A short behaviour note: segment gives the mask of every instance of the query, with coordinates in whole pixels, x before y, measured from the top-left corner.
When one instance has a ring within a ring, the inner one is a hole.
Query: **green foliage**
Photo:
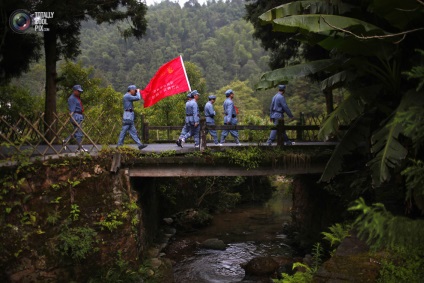
[[[407,190],[406,195],[406,200],[411,200],[415,194],[418,196],[424,196],[424,162],[421,160],[411,160],[412,164],[404,170],[402,171],[402,175],[406,177],[406,186]],[[424,210],[424,207],[419,207],[423,210]]]
[[[146,85],[161,65],[182,53],[185,63],[190,62],[198,66],[205,79],[202,88],[188,75],[193,89],[200,89],[201,93],[206,95],[206,90],[213,92],[236,78],[243,80],[267,70],[266,59],[262,59],[267,54],[257,41],[252,38],[253,26],[242,19],[245,11],[243,1],[220,2],[216,1],[210,2],[196,8],[188,7],[181,8],[177,3],[167,1],[150,7],[146,16],[148,22],[147,33],[140,41],[130,38],[123,42],[119,37],[119,31],[116,25],[96,25],[91,21],[84,24],[81,33],[81,59],[85,66],[91,65],[101,71],[106,83],[111,83],[116,90],[121,90],[131,82]],[[190,73],[189,66],[186,71]]]
[[[106,214],[108,215],[100,221],[96,223],[97,225],[101,226],[101,230],[107,229],[111,232],[112,232],[117,229],[120,225],[123,225],[123,222],[120,220],[126,216],[127,215],[117,209],[116,209],[110,213]]]
[[[86,258],[86,257],[97,250],[93,248],[94,243],[97,242],[95,238],[97,234],[92,228],[86,227],[80,227],[70,228],[65,226],[60,233],[57,238],[58,242],[56,248],[59,253],[63,256],[67,256],[73,260],[78,262]]]
[[[394,168],[399,165],[401,161],[405,158],[408,152],[406,148],[401,143],[399,140],[399,136],[402,132],[402,124],[396,121],[400,119],[396,119],[397,113],[402,112],[412,106],[420,106],[424,105],[424,96],[412,91],[404,95],[398,107],[387,122],[372,135],[372,152],[375,156],[368,164],[372,170],[373,180],[374,184],[378,185],[382,182],[389,180],[391,175],[389,171],[390,168]]]
[[[79,219],[80,209],[79,211],[79,206],[76,204],[72,204],[71,207],[71,209],[69,217],[72,221],[77,221]]]
[[[229,159],[229,162],[235,164],[239,165],[245,168],[250,169],[257,168],[260,164],[263,158],[262,150],[257,147],[247,147],[249,148],[238,150],[240,149],[230,149],[226,151],[226,155]]]
[[[330,246],[335,248],[334,249],[332,253],[334,254],[336,248],[346,237],[351,236],[349,232],[351,228],[351,225],[345,225],[338,223],[337,223],[329,227],[330,232],[322,232],[323,236],[324,239],[330,242]]]
[[[374,186],[389,180],[393,169],[398,168],[408,152],[403,141],[398,139],[402,131],[402,122],[398,117],[399,113],[406,111],[412,106],[422,105],[421,100],[423,96],[416,93],[415,88],[402,80],[402,72],[411,77],[422,78],[417,55],[411,56],[415,48],[414,44],[422,41],[422,33],[412,33],[414,28],[421,29],[423,22],[423,5],[417,5],[416,1],[408,0],[400,4],[393,2],[385,3],[378,0],[360,4],[355,3],[349,4],[338,1],[290,1],[263,13],[260,18],[272,27],[273,31],[292,34],[292,38],[301,44],[306,43],[319,46],[328,51],[331,58],[305,62],[269,72],[263,75],[259,87],[270,87],[298,76],[314,75],[323,78],[322,87],[328,92],[338,88],[346,89],[352,94],[336,108],[322,125],[320,135],[323,139],[338,133],[340,123],[354,123],[362,117],[373,121],[371,129],[374,133],[372,137],[372,151],[363,155],[370,159],[368,163],[372,171]],[[361,139],[367,139],[368,134],[359,133],[364,127],[351,128],[348,135],[341,135],[341,145],[330,160],[321,180],[329,180],[341,170],[343,164],[342,157],[356,148]],[[410,41],[401,43],[402,49],[394,48],[395,37],[389,31],[407,29],[412,29],[407,32]],[[383,27],[377,18],[384,18],[387,22]],[[350,13],[355,10],[362,10],[362,13]],[[413,73],[408,70],[412,65]],[[340,37],[340,32],[345,35]],[[358,125],[364,124],[358,121]]]
[[[422,66],[415,66],[409,71],[402,73],[408,77],[408,79],[417,79],[420,81],[416,89],[417,92],[421,90],[423,88],[424,84],[424,66],[420,65]],[[422,59],[424,56],[424,50],[420,49],[416,49],[415,51],[417,51],[421,56]]]
[[[46,222],[50,224],[55,225],[60,218],[60,212],[58,211],[53,211],[53,212],[48,214],[46,220]]]
[[[313,276],[317,272],[320,265],[321,265],[323,253],[323,249],[320,243],[316,243],[313,247],[312,256],[312,266],[308,266],[307,264],[299,263],[293,263],[293,269],[299,268],[303,269],[301,271],[297,271],[294,275],[290,275],[282,272],[282,279],[273,279],[273,283],[307,283],[312,282]]]
[[[377,283],[402,283],[417,282],[421,282],[424,277],[424,261],[423,256],[419,254],[407,252],[401,249],[395,249],[391,251],[388,257],[383,259],[381,262],[380,276],[377,280]]]
[[[42,105],[40,96],[35,97],[31,96],[27,90],[22,88],[22,87],[10,85],[0,85],[0,116],[5,120],[12,125],[18,121],[19,117],[19,113],[24,113],[30,117],[34,115],[40,111]]]
[[[109,268],[99,276],[95,278],[90,278],[88,282],[91,283],[127,283],[125,282],[133,283],[142,282],[142,275],[134,268],[130,266],[129,262],[125,261],[122,257],[122,251],[117,251],[117,257],[115,261],[113,266]]]
[[[365,239],[368,244],[375,248],[385,247],[394,249],[395,248],[422,253],[424,250],[424,246],[422,240],[424,236],[424,229],[423,220],[420,219],[414,220],[404,217],[398,216],[394,216],[380,203],[373,204],[372,206],[368,206],[362,198],[359,198],[349,209],[349,211],[357,211],[361,213],[356,219],[354,223],[354,228],[357,230],[360,237]]]

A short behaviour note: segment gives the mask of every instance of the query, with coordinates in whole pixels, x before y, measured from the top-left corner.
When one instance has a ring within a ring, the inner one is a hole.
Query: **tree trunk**
[[[334,110],[333,95],[332,89],[328,89],[323,91],[325,95],[326,101],[326,105],[327,115],[329,115]]]
[[[52,142],[55,138],[57,127],[57,122],[55,122],[56,104],[56,94],[57,90],[56,86],[57,78],[56,68],[57,56],[57,36],[55,31],[50,28],[50,31],[44,32],[45,65],[46,67],[45,104],[45,113],[44,118],[45,126],[45,130],[44,132],[46,139]]]

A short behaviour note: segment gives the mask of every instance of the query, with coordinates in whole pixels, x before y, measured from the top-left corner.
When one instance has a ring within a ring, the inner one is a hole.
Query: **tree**
[[[69,2],[44,0],[32,2],[26,1],[23,7],[30,11],[49,11],[54,12],[54,17],[48,20],[48,26],[49,30],[43,32],[43,42],[46,68],[45,103],[45,121],[46,129],[55,128],[56,98],[57,86],[57,81],[61,78],[57,78],[56,63],[60,58],[71,59],[75,58],[79,54],[81,22],[91,18],[95,19],[98,24],[105,22],[111,23],[116,21],[131,20],[131,25],[120,33],[125,37],[134,36],[140,39],[146,30],[146,23],[145,16],[147,9],[146,5],[142,2],[135,0],[124,1],[120,0],[108,1],[110,0],[88,1],[80,0]],[[45,130],[45,135],[48,140],[54,140],[54,131]]]
[[[17,77],[29,69],[31,63],[36,61],[41,57],[40,50],[41,39],[35,34],[19,34],[12,31],[9,26],[9,15],[19,7],[23,7],[26,1],[20,0],[16,1],[1,1],[0,4],[0,85],[6,85],[12,78]]]

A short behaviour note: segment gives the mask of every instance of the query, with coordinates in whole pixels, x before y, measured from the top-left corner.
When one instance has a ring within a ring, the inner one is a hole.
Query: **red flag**
[[[144,101],[144,108],[150,107],[162,99],[166,97],[174,95],[191,89],[185,69],[181,55],[176,58],[161,66],[144,90],[141,91],[142,96]]]

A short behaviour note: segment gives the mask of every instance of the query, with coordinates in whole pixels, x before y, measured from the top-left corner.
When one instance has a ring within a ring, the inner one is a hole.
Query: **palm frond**
[[[305,14],[327,14],[331,15],[334,14],[336,15],[343,14],[351,10],[354,6],[338,1],[324,1],[314,0],[316,1],[298,1],[292,2],[278,6],[264,13],[259,17],[262,21],[267,22],[271,22],[276,19],[292,15]]]
[[[360,117],[352,124],[348,130],[334,150],[329,160],[328,161],[319,181],[320,182],[328,182],[341,171],[343,163],[343,157],[351,152],[361,143],[369,139],[370,131],[370,126],[371,122],[369,118]]]
[[[376,154],[373,159],[369,161],[367,165],[371,168],[373,180],[373,184],[377,186],[391,178],[390,169],[395,167],[400,164],[401,161],[405,159],[407,152],[406,148],[399,142],[398,138],[400,133],[404,131],[401,119],[400,121],[399,116],[412,106],[416,106],[423,105],[423,97],[419,93],[413,92],[408,92],[402,99],[397,109],[392,114],[388,120],[384,121],[382,125],[372,136],[372,153]]]

